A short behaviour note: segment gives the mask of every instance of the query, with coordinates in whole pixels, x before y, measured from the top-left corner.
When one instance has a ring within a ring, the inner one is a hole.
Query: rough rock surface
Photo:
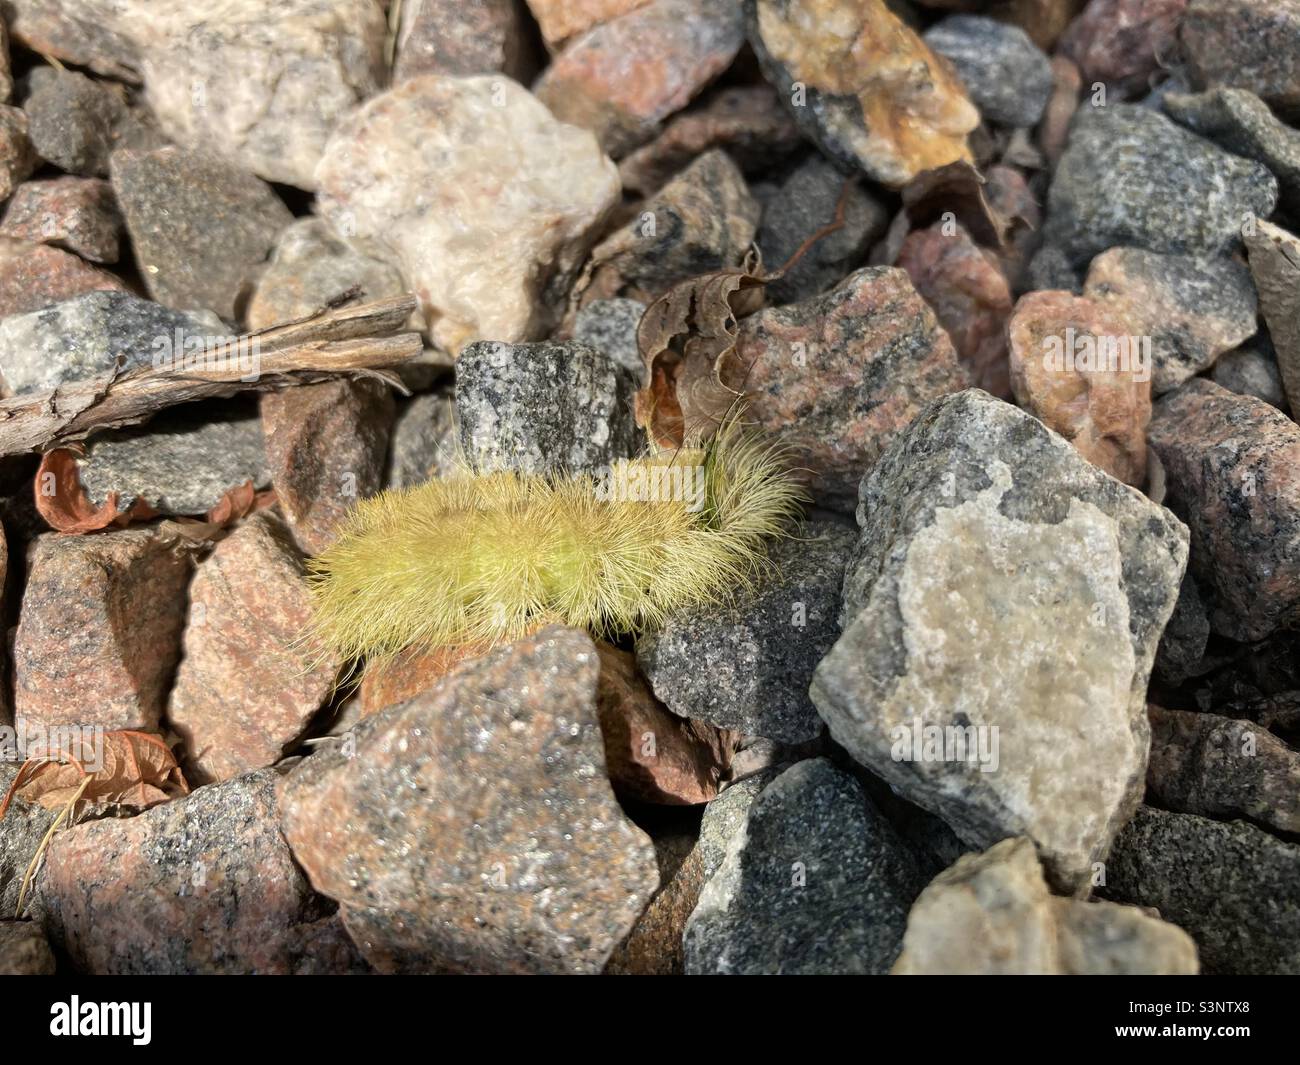
[[[900,956],[892,971],[895,975],[1196,975],[1198,968],[1196,945],[1185,932],[1132,906],[1058,898],[1050,893],[1032,842],[1022,837],[1004,840],[984,852],[964,856],[926,887],[911,910]]]
[[[1178,255],[1164,255],[1133,248],[1113,248],[1093,259],[1084,288],[1085,297],[1114,302],[1131,334],[1151,337],[1151,392],[1158,396],[1210,367],[1218,356],[1239,346],[1257,331],[1257,298],[1249,270],[1237,260],[1224,257],[1201,259]]]
[[[882,205],[855,182],[845,191],[847,175],[816,152],[800,161],[767,190],[754,190],[763,203],[763,219],[756,238],[766,270],[776,270],[792,256],[809,237],[835,220],[841,196],[845,196],[842,228],[818,241],[783,276],[767,285],[764,296],[769,305],[790,303],[820,295],[862,263],[870,246],[885,230],[889,221]]]
[[[63,248],[93,262],[114,264],[118,258],[118,236],[122,223],[109,185],[102,180],[71,177],[25,182],[17,188],[6,207],[0,227],[0,235]]]
[[[372,99],[339,124],[318,167],[320,211],[339,233],[367,253],[396,262],[419,299],[435,344],[454,354],[472,339],[516,341],[536,338],[554,320],[560,303],[598,231],[620,196],[616,167],[600,152],[591,134],[558,121],[528,92],[505,77],[449,78],[431,75],[412,79]]]
[[[747,416],[792,452],[792,465],[809,472],[813,494],[820,505],[849,510],[859,481],[894,435],[903,429],[929,399],[965,388],[970,381],[942,327],[901,269],[868,266],[850,275],[827,294],[800,303],[765,309],[742,320],[736,351],[749,401]]]
[[[107,375],[115,369],[126,370],[152,364],[156,357],[169,358],[187,338],[196,338],[226,337],[230,332],[212,312],[178,312],[120,291],[92,291],[55,302],[39,310],[11,314],[0,320],[0,374],[7,392],[15,394],[46,391],[65,383]]]
[[[967,98],[957,77],[882,0],[745,0],[749,40],[769,81],[776,87],[800,128],[830,156],[884,184],[901,186],[921,171],[970,157],[965,136],[979,125],[979,113]]]
[[[922,39],[931,49],[952,63],[967,93],[980,111],[985,121],[1012,127],[1032,127],[1039,121],[1051,95],[1053,80],[1049,59],[1021,28],[981,16],[953,15],[944,19],[925,32]]]
[[[27,115],[20,109],[0,104],[0,197],[7,198],[37,167],[38,159],[29,140]]]
[[[110,729],[157,729],[178,652],[185,611],[184,591],[190,575],[190,562],[147,528],[83,536],[43,535],[36,540],[28,560],[29,574],[14,644],[15,714],[38,723],[92,725]]]
[[[606,765],[611,782],[619,798],[666,805],[693,805],[711,801],[729,770],[731,736],[703,722],[685,719],[670,712],[656,698],[639,671],[633,655],[605,643],[599,644],[600,674],[597,692],[597,712],[605,747]]]
[[[0,237],[0,319],[45,307],[84,293],[96,291],[125,291],[126,287],[117,276],[91,266],[75,255],[59,249],[22,240]]]
[[[649,975],[681,975],[684,971],[683,935],[686,923],[698,900],[704,881],[702,860],[694,835],[688,832],[680,832],[654,839],[661,886],[651,899],[624,941],[615,949],[604,969],[604,974]]]
[[[1087,83],[1104,82],[1113,93],[1140,96],[1148,88],[1150,79],[1177,51],[1178,29],[1188,0],[1091,0],[1060,40],[1060,50],[1078,64]]]
[[[1116,246],[1131,246],[1163,253],[1201,255],[1218,254],[1239,245],[1240,228],[1249,217],[1267,218],[1277,201],[1277,181],[1264,166],[1226,152],[1155,111],[1135,105],[1112,104],[1102,108],[1083,106],[1071,126],[1069,144],[1059,163],[1048,196],[1044,241],[1064,252],[1075,266],[1084,266],[1094,255]]]
[[[551,628],[460,666],[432,691],[363,721],[353,733],[353,757],[344,749],[317,752],[300,765],[285,783],[283,826],[296,858],[318,889],[340,901],[345,924],[369,961],[382,971],[597,972],[631,928],[660,881],[651,840],[624,816],[608,783],[595,703],[598,669],[596,650],[587,635]]]
[[[827,522],[810,523],[797,537],[772,545],[770,569],[753,596],[742,595],[726,610],[713,603],[681,611],[637,641],[637,658],[655,694],[673,713],[741,733],[789,743],[808,741],[821,733],[822,723],[806,694],[812,671],[839,635],[838,620],[843,573],[855,539],[850,528]]]
[[[1300,106],[1300,51],[1295,46],[1300,33],[1300,3],[1295,0],[1190,0],[1181,27],[1181,40],[1195,81],[1201,86],[1224,85],[1249,89],[1272,105],[1291,111]]]
[[[341,295],[357,289],[357,300],[365,302],[401,294],[407,290],[400,272],[388,263],[358,253],[336,236],[321,219],[305,218],[294,222],[282,231],[270,261],[260,276],[245,313],[249,329],[260,329],[301,318],[316,312]]]
[[[1010,284],[994,253],[978,246],[961,224],[940,221],[925,229],[913,230],[902,244],[896,265],[907,272],[919,294],[931,307],[951,339],[959,357],[969,371],[974,384],[1002,399],[1011,397],[1006,326],[1013,304]]]
[[[853,778],[824,759],[812,759],[792,766],[761,791],[729,842],[725,860],[707,882],[686,927],[684,944],[687,974],[825,974],[886,972],[897,955],[908,908],[922,885],[914,856]]]
[[[1187,557],[1187,530],[1168,512],[1084,461],[1069,444],[1026,413],[974,389],[931,403],[889,448],[862,483],[858,512],[861,540],[845,580],[844,634],[816,671],[810,695],[836,740],[908,800],[944,818],[970,846],[986,847],[1008,835],[1028,835],[1037,845],[1054,883],[1078,890],[1142,797],[1149,735],[1145,709],[1146,685],[1160,633],[1173,609]]]
[[[652,197],[637,206],[634,217],[593,249],[585,298],[627,296],[649,303],[675,284],[717,270],[739,266],[754,239],[761,209],[749,192],[742,174],[724,151],[714,149],[702,155]]]
[[[109,83],[94,80],[79,72],[38,66],[28,75],[28,95],[22,107],[28,119],[28,138],[39,157],[73,175],[100,176],[107,174],[110,152],[122,143],[124,129],[129,123],[129,111],[122,93]]]
[[[617,158],[654,137],[664,119],[685,106],[702,88],[731,64],[745,39],[740,3],[709,0],[652,0],[598,25],[564,46],[535,84],[536,95],[560,120],[592,130],[606,152]]]
[[[1146,431],[1150,419],[1152,354],[1126,318],[1126,306],[1049,290],[1028,293],[1018,301],[1008,323],[1011,387],[1019,404],[1072,443],[1086,459],[1125,483],[1140,486],[1147,476]]]
[[[292,216],[269,185],[223,160],[206,154],[170,147],[150,151],[124,150],[113,153],[110,166],[114,190],[127,225],[140,271],[151,297],[175,309],[210,309],[229,321],[235,321],[239,299]]]
[[[264,510],[242,521],[197,567],[189,592],[188,619],[182,643],[183,653],[168,704],[168,721],[182,738],[199,778],[222,780],[275,763],[301,733],[331,693],[339,664],[301,640],[311,618],[311,603],[300,555],[281,519]]]
[[[626,370],[591,347],[578,342],[515,344],[481,341],[468,347],[457,362],[456,407],[462,448],[467,461],[477,468],[509,468],[532,474],[548,470],[596,472],[619,458],[630,458],[638,452],[638,437],[631,406],[635,383]]]
[[[1219,975],[1300,973],[1300,904],[1293,886],[1300,880],[1300,846],[1283,841],[1242,821],[1224,823],[1189,814],[1167,812],[1143,805],[1118,838],[1105,867],[1106,883],[1102,891],[1108,898],[1158,909],[1163,918],[1188,931],[1197,944],[1205,973]]]
[[[56,812],[14,796],[0,826],[0,913],[5,918],[13,917],[16,912],[23,878],[45,835],[56,817]],[[0,794],[7,793],[22,763],[16,757],[11,761],[0,761]],[[31,898],[30,888],[26,898]],[[24,913],[30,912],[25,905]]]
[[[340,380],[270,392],[262,397],[261,412],[268,468],[278,501],[300,547],[308,554],[319,554],[333,542],[338,525],[355,502],[375,494],[384,486],[385,465],[395,407],[389,387],[384,382]]]
[[[1231,392],[1199,378],[1164,396],[1155,406],[1148,439],[1165,468],[1168,489],[1167,504],[1191,527],[1192,569],[1210,610],[1214,630],[1237,640],[1256,641],[1300,618],[1300,560],[1292,546],[1300,530],[1300,426],[1261,400]]]
[[[729,784],[719,795],[708,803],[701,820],[698,842],[703,880],[711,878],[725,860],[730,841],[743,825],[754,802],[765,787],[779,775],[780,769],[767,768]]]
[[[1280,372],[1275,357],[1270,353],[1251,346],[1221,356],[1214,364],[1210,376],[1215,383],[1230,391],[1255,397],[1282,411],[1286,411],[1288,406]]]
[[[206,788],[125,819],[105,819],[82,824],[55,836],[37,883],[47,931],[79,971],[108,974],[288,974],[309,969],[322,952],[328,952],[328,972],[358,966],[354,948],[329,927],[328,912],[293,861],[278,826],[275,772],[266,770]]]
[[[553,48],[560,46],[567,40],[601,23],[609,21],[646,4],[649,0],[527,0],[529,9],[539,25],[545,41]]]
[[[39,925],[31,922],[0,920],[0,976],[31,976],[54,975],[56,971],[56,962],[46,938]]]
[[[1147,798],[1164,809],[1223,819],[1244,817],[1283,833],[1300,834],[1300,755],[1254,722],[1227,718],[1216,714],[1162,709],[1154,704],[1149,707],[1152,736]]]
[[[574,325],[574,339],[595,349],[612,361],[628,371],[639,385],[642,380],[645,368],[637,344],[637,328],[646,308],[645,303],[627,298],[592,300],[577,313]]]
[[[148,427],[99,433],[86,443],[85,457],[78,459],[78,476],[92,504],[105,504],[110,493],[116,493],[119,511],[125,512],[138,499],[143,499],[153,510],[166,515],[202,515],[218,506],[227,492],[250,483],[256,489],[266,488],[269,482],[260,422],[255,414],[196,419],[193,410],[183,406],[149,422]]]
[[[403,4],[397,35],[393,75],[393,84],[424,74],[463,76],[501,72],[522,81],[531,63],[527,20],[522,0],[410,0]]]
[[[1279,120],[1260,98],[1246,89],[1220,87],[1197,94],[1168,93],[1164,99],[1165,110],[1175,119],[1192,130],[1214,141],[1229,151],[1264,164],[1278,179],[1281,205],[1293,212],[1300,207],[1300,132]]]
[[[392,430],[388,470],[385,483],[388,488],[410,487],[441,476],[457,466],[459,451],[459,431],[456,419],[454,399],[445,393],[431,393],[415,396],[399,406]]]
[[[1210,633],[1209,618],[1194,578],[1189,571],[1184,576],[1175,608],[1162,635],[1154,666],[1155,674],[1168,683],[1177,684],[1195,673],[1205,654]]]

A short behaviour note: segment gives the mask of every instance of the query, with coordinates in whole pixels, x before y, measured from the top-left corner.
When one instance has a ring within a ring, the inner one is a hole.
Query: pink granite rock
[[[68,176],[53,179],[25,182],[16,189],[6,208],[0,227],[0,235],[65,249],[93,262],[114,264],[118,258],[118,240],[122,222],[108,181]]]

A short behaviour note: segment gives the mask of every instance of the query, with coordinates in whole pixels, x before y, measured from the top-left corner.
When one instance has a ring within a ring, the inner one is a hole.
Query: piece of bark
[[[315,316],[251,333],[205,350],[202,369],[143,366],[118,375],[71,383],[49,392],[0,400],[0,456],[43,450],[82,439],[94,432],[144,422],[162,410],[181,403],[231,395],[244,390],[268,391],[286,384],[314,383],[348,373],[376,375],[423,352],[420,335],[401,332],[416,304],[413,296],[406,295],[324,312]],[[255,339],[257,346],[257,368],[250,375],[245,352]]]

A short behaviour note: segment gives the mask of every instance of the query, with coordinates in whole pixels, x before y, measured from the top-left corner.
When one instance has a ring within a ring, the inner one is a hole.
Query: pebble
[[[634,457],[641,447],[631,409],[635,383],[630,373],[593,348],[576,341],[515,344],[482,341],[470,345],[458,360],[455,391],[461,446],[467,461],[476,469],[513,469],[529,475],[545,471],[598,472],[618,459]]]
[[[28,135],[28,119],[24,112],[14,107],[0,104],[0,199],[8,198],[13,192],[37,167],[38,159],[33,150]]]
[[[823,758],[796,763],[767,785],[748,808],[743,824],[732,835],[720,867],[709,877],[686,926],[684,945],[686,974],[877,974],[887,972],[899,952],[907,910],[922,886],[914,855],[852,777]]]
[[[602,22],[571,41],[556,54],[533,88],[538,98],[561,121],[592,130],[604,151],[616,158],[654,138],[664,120],[687,105],[695,95],[730,65],[745,40],[740,3],[709,0],[650,0],[632,10]]]
[[[393,425],[385,485],[389,488],[411,487],[442,476],[456,468],[459,454],[459,428],[456,418],[454,398],[446,393],[427,393],[399,402]]]
[[[118,258],[118,236],[123,224],[108,182],[89,178],[63,177],[53,179],[23,182],[14,192],[0,222],[0,235],[63,248],[95,263],[116,263]]]
[[[1300,105],[1300,0],[1189,0],[1181,26],[1181,41],[1194,80],[1202,87],[1224,85],[1251,90],[1271,105],[1292,110]]]
[[[232,322],[238,318],[238,305],[280,233],[293,218],[269,184],[219,158],[174,147],[153,150],[123,150],[113,153],[110,166],[114,191],[124,217],[144,284],[153,299],[175,309],[207,309]]]
[[[54,836],[37,885],[46,928],[52,941],[78,970],[112,975],[291,974],[322,968],[338,972],[365,968],[330,920],[328,910],[298,869],[278,828],[275,772],[265,770],[212,786],[125,819],[108,818],[78,825]]]
[[[703,883],[702,861],[693,833],[680,831],[653,839],[662,885],[653,896],[629,933],[612,954],[602,973],[609,975],[682,975],[684,971],[683,936],[686,923],[697,902]]]
[[[1211,367],[1219,356],[1238,347],[1257,332],[1258,301],[1249,270],[1238,260],[1225,257],[1202,259],[1178,255],[1165,255],[1132,248],[1113,248],[1093,259],[1084,288],[1085,297],[1109,303],[1121,314],[1131,335],[1151,338],[1151,393],[1157,397]]]
[[[230,332],[212,312],[181,313],[125,292],[95,290],[54,302],[42,309],[11,314],[0,320],[0,375],[7,393],[26,394],[52,390],[60,385],[150,365],[158,358],[169,359],[177,350],[176,338],[199,338],[224,337]],[[48,248],[55,255],[66,255]]]
[[[812,672],[839,635],[838,619],[844,568],[855,541],[851,529],[834,523],[816,522],[771,548],[770,568],[753,596],[741,595],[726,608],[710,603],[670,616],[662,627],[637,639],[637,659],[656,696],[676,715],[754,736],[789,743],[800,743],[817,737],[824,727],[806,693]]]
[[[908,800],[942,817],[969,847],[985,848],[1008,835],[1028,835],[1037,846],[1053,883],[1068,892],[1080,890],[1143,794],[1149,733],[1144,696],[1160,633],[1173,610],[1187,557],[1187,531],[1173,515],[1085,462],[1068,443],[1029,415],[974,388],[933,402],[897,437],[862,483],[858,511],[861,538],[844,580],[844,633],[815,671],[810,695],[836,742]]]
[[[1060,51],[1078,64],[1087,84],[1104,83],[1109,91],[1121,97],[1141,96],[1150,86],[1151,81],[1178,52],[1178,30],[1189,0],[1092,0],[1071,24],[1059,43]]]
[[[979,125],[980,114],[967,98],[955,73],[881,0],[751,0],[745,6],[749,41],[768,80],[777,90],[802,131],[830,157],[886,185],[899,188],[922,171],[972,157],[965,136]]]
[[[1162,634],[1153,669],[1156,676],[1168,683],[1177,684],[1196,674],[1205,655],[1210,634],[1209,618],[1194,577],[1189,572],[1184,574],[1175,608]]]
[[[26,872],[58,813],[35,803],[30,803],[15,794],[5,815],[0,833],[0,914],[7,918],[14,916],[17,910],[20,891]],[[8,753],[0,762],[0,794],[7,793],[22,762]],[[26,894],[25,914],[31,913],[31,889]]]
[[[318,208],[325,219],[358,250],[395,263],[418,298],[435,345],[453,354],[475,339],[511,342],[538,338],[560,316],[562,299],[591,245],[619,198],[618,172],[587,132],[557,121],[531,94],[508,79],[488,76],[453,78],[428,75],[407,81],[369,100],[338,125],[320,163]]]
[[[129,529],[82,536],[49,533],[35,539],[28,561],[28,577],[13,647],[15,715],[35,724],[97,726],[106,729],[157,730],[178,655],[191,564],[149,529]]]
[[[965,855],[924,889],[910,912],[902,953],[892,971],[896,975],[1196,975],[1199,967],[1195,943],[1185,932],[1133,906],[1061,898],[1051,895],[1031,840],[1022,837],[1003,840],[982,853]]]
[[[598,973],[634,924],[660,883],[655,851],[648,836],[625,817],[608,782],[596,706],[598,656],[590,637],[572,630],[550,628],[463,665],[428,693],[368,718],[356,727],[349,747],[319,751],[299,765],[284,785],[282,825],[295,857],[319,890],[339,901],[344,922],[368,961],[382,972]]]
[[[1228,391],[1209,381],[1197,379],[1162,397],[1155,406],[1148,437],[1166,472],[1167,503],[1192,529],[1192,569],[1209,608],[1214,630],[1236,640],[1257,641],[1300,618],[1300,560],[1288,546],[1300,532],[1300,426],[1263,401]]]
[[[469,4],[458,0],[408,0],[401,9],[396,40],[392,84],[426,74],[465,76],[500,72],[520,81],[525,81],[533,59],[528,36],[530,29],[523,4],[517,0],[477,0]]]
[[[55,975],[57,966],[48,942],[39,925],[31,922],[0,920],[0,976],[36,976]]]
[[[28,135],[35,151],[43,159],[69,174],[87,176],[107,175],[110,154],[117,142],[116,131],[128,112],[124,96],[112,84],[98,81],[76,71],[37,66],[28,75],[28,94],[23,106],[28,122]]]
[[[585,304],[577,314],[574,325],[574,340],[594,348],[608,359],[629,372],[637,382],[641,383],[645,369],[637,341],[637,329],[646,307],[644,302],[624,297],[608,299],[598,299]]]
[[[546,43],[554,50],[568,40],[589,30],[600,23],[607,22],[646,4],[649,0],[527,0],[527,6],[539,26]]]
[[[1120,835],[1105,866],[1106,883],[1101,892],[1109,899],[1157,909],[1164,919],[1188,931],[1197,944],[1204,972],[1209,975],[1287,974],[1300,973],[1300,905],[1293,887],[1300,879],[1300,846],[1281,840],[1241,820],[1224,823],[1195,815],[1142,806]]]
[[[791,466],[807,472],[816,503],[829,509],[851,510],[859,481],[891,439],[901,432],[929,399],[965,388],[969,381],[948,336],[902,269],[866,266],[849,275],[828,293],[800,303],[766,309],[741,320],[736,349],[750,402],[746,414],[774,440],[791,449]]]
[[[976,15],[950,15],[924,32],[923,39],[930,48],[952,64],[972,101],[979,109],[985,121],[1009,127],[1031,127],[1038,124],[1054,86],[1049,59],[1020,27]]]
[[[227,779],[274,764],[297,739],[332,692],[339,664],[303,643],[302,634],[311,620],[311,600],[304,578],[302,558],[281,518],[262,510],[241,522],[197,567],[190,588],[182,657],[172,689],[166,716],[183,741],[198,782]]]
[[[99,291],[124,292],[127,286],[115,275],[90,265],[74,254],[56,248],[0,235],[0,319],[40,309],[84,293]]]
[[[1083,457],[1124,483],[1141,486],[1147,475],[1146,429],[1150,419],[1153,356],[1126,315],[1126,306],[1057,291],[1037,291],[1022,296],[1008,322],[1011,384],[1018,403],[1072,443]]]
[[[1093,256],[1115,246],[1137,247],[1160,253],[1214,255],[1239,247],[1241,227],[1253,217],[1267,218],[1277,202],[1277,181],[1263,165],[1228,153],[1149,108],[1120,103],[1100,108],[1084,105],[1071,126],[1069,144],[1060,160],[1050,188],[1043,242],[1061,249],[1075,266],[1085,266]]]
[[[1253,345],[1222,355],[1213,365],[1210,376],[1214,382],[1229,391],[1255,397],[1284,412],[1289,409],[1276,359],[1271,352],[1262,350]]]
[[[781,277],[767,284],[766,299],[770,305],[794,303],[822,294],[862,264],[871,245],[884,234],[889,222],[885,207],[855,181],[845,193],[848,176],[818,153],[806,156],[765,189],[755,190],[763,205],[762,221],[756,238],[766,269],[777,270],[815,233],[835,220],[842,193],[845,197],[842,228],[820,239]]]

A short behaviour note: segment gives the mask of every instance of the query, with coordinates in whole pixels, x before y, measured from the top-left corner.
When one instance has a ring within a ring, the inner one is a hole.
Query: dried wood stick
[[[120,373],[64,385],[52,391],[0,400],[0,456],[46,450],[84,438],[97,431],[141,423],[168,407],[198,400],[230,396],[240,391],[267,391],[289,384],[315,383],[342,374],[386,375],[382,372],[421,353],[422,341],[417,333],[401,332],[415,307],[414,296],[400,296],[323,312],[310,317],[244,335],[198,352],[178,355],[175,364],[142,366]]]

